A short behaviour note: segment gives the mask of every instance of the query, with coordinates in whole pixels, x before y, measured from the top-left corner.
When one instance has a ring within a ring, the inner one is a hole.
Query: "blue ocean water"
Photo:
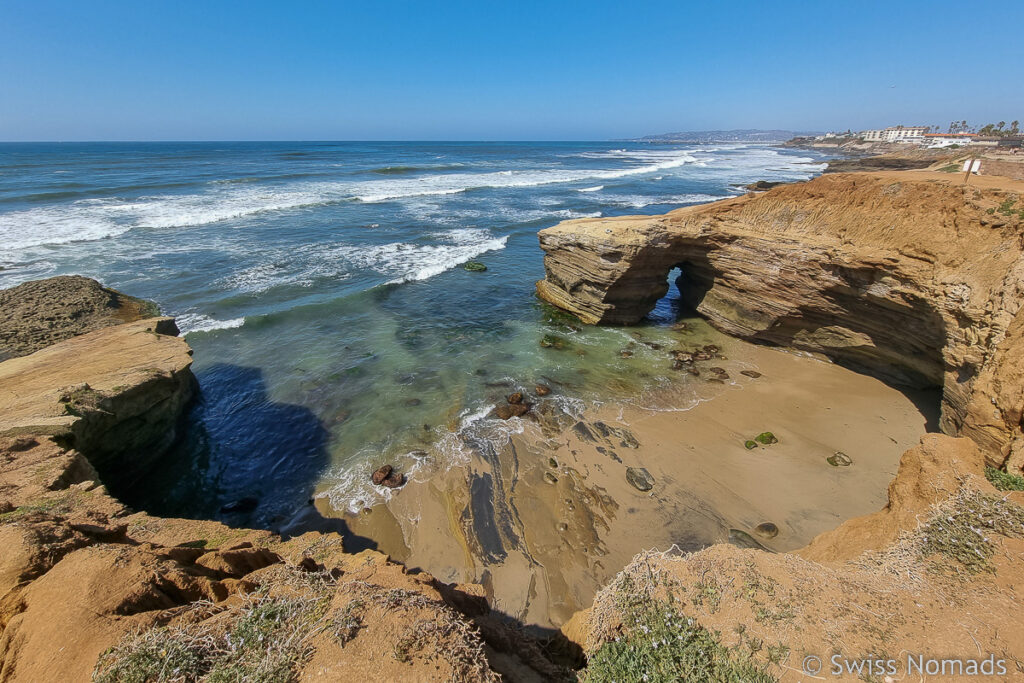
[[[640,350],[625,370],[618,350],[645,334],[654,339],[673,313],[661,307],[638,329],[581,328],[537,303],[533,283],[544,275],[536,231],[566,218],[656,213],[741,193],[737,186],[759,180],[806,180],[823,168],[812,153],[754,145],[652,145],[627,143],[100,143],[0,145],[0,288],[65,272],[88,275],[127,293],[155,301],[166,314],[174,315],[195,351],[195,370],[204,392],[192,413],[186,440],[161,469],[122,496],[162,514],[217,515],[234,503],[260,524],[278,524],[314,491],[327,496],[338,510],[361,508],[385,495],[367,484],[366,473],[373,464],[389,460],[413,472],[422,461],[457,463],[463,448],[458,435],[481,422],[496,397],[512,387],[551,383],[567,409],[609,397],[638,396],[668,380],[663,357]],[[571,342],[565,350],[542,348],[544,334],[558,334]],[[469,259],[485,262],[487,273],[469,273],[460,266]]]

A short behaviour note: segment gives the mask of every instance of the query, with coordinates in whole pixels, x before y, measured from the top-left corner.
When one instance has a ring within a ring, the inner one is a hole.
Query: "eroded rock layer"
[[[1024,464],[1020,422],[1024,380],[1021,369],[1024,203],[1020,199],[1024,184],[987,178],[964,187],[946,174],[907,172],[870,174],[836,174],[758,194],[677,210],[662,216],[573,220],[540,232],[547,277],[536,285],[539,296],[590,323],[628,324],[639,321],[666,292],[669,271],[680,268],[679,286],[684,299],[720,330],[742,338],[825,354],[835,360],[899,384],[943,389],[941,429],[948,434],[968,436],[981,446],[992,464]]]
[[[424,572],[410,571],[375,550],[345,553],[341,533],[313,531],[288,539],[266,530],[232,528],[213,520],[161,518],[130,510],[109,494],[105,485],[112,479],[129,479],[161,456],[176,437],[179,421],[197,386],[191,372],[191,351],[170,318],[152,318],[93,330],[0,364],[0,682],[166,680],[498,680],[500,670],[515,680],[561,680],[565,674],[534,642],[490,611],[480,586],[447,585]],[[44,282],[31,291],[63,291]],[[103,311],[86,310],[84,318],[103,317]],[[43,330],[46,321],[27,323]],[[93,302],[105,309],[105,298]]]
[[[101,328],[156,316],[160,313],[153,303],[132,297],[103,286],[99,282],[82,276],[68,275],[29,282],[0,292],[0,360],[29,354],[65,339]]]

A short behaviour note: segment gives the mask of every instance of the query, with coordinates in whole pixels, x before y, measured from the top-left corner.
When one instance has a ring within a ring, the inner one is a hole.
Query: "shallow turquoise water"
[[[189,418],[188,434],[175,458],[122,496],[157,513],[225,517],[245,523],[280,524],[319,486],[339,509],[371,504],[383,494],[367,484],[366,473],[376,462],[391,461],[414,473],[426,453],[435,468],[465,457],[460,431],[478,425],[494,402],[514,389],[549,383],[568,412],[593,401],[642,397],[671,380],[665,351],[650,347],[675,342],[670,325],[678,315],[668,300],[638,329],[592,328],[575,325],[537,303],[533,283],[544,274],[535,232],[566,218],[664,211],[739,193],[733,184],[808,178],[822,168],[810,154],[755,145],[659,146],[617,143],[207,143],[0,145],[0,287],[61,273],[81,273],[156,303],[177,318],[195,352],[195,369],[204,393]],[[540,347],[544,334],[560,335],[567,349]],[[487,263],[486,273],[467,272],[460,266],[470,258]]]

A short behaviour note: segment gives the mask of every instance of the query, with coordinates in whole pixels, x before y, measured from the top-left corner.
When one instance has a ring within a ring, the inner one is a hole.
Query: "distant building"
[[[937,148],[948,147],[954,145],[960,145],[973,144],[979,135],[972,133],[938,133],[932,134],[924,133],[922,142],[930,148]]]
[[[923,137],[928,127],[924,126],[904,126],[900,125],[879,130],[871,130],[863,131],[861,135],[868,142],[910,142],[921,143],[924,139]]]
[[[976,136],[972,144],[982,146],[1006,148],[1016,148],[1024,146],[1024,137],[1015,136],[1011,137],[984,137]]]

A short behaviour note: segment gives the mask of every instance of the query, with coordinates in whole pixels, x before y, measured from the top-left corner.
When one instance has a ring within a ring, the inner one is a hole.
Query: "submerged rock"
[[[235,514],[248,513],[254,511],[258,506],[259,502],[257,498],[253,497],[244,497],[221,506],[220,512],[226,514]]]
[[[561,350],[567,348],[568,344],[567,340],[556,335],[550,334],[544,334],[539,343],[542,348],[551,348],[557,350]]]
[[[523,394],[520,392],[514,392],[507,397],[507,402],[510,404],[521,404],[523,401]]]
[[[753,370],[743,370],[739,373],[745,376],[756,379],[761,377],[762,375],[761,373]]]
[[[769,445],[773,444],[778,443],[778,440],[773,433],[769,432],[763,432],[754,438],[755,441],[763,445]]]
[[[675,360],[682,363],[690,364],[694,361],[694,356],[692,353],[681,350],[674,350],[669,353]]]
[[[749,450],[751,450],[756,449],[758,444],[755,441],[751,440],[746,440],[744,443],[745,448]]]
[[[530,404],[524,403],[511,404],[507,403],[496,405],[491,415],[500,419],[507,420],[513,417],[519,417],[530,411]]]
[[[629,467],[626,471],[626,480],[636,489],[646,492],[653,488],[655,481],[652,475],[644,468],[639,468]]]
[[[482,263],[477,261],[469,261],[463,265],[464,270],[472,272],[483,272],[487,270],[487,266]]]
[[[534,388],[535,395],[542,397],[547,395],[551,393],[551,388],[543,384],[536,384]]]

